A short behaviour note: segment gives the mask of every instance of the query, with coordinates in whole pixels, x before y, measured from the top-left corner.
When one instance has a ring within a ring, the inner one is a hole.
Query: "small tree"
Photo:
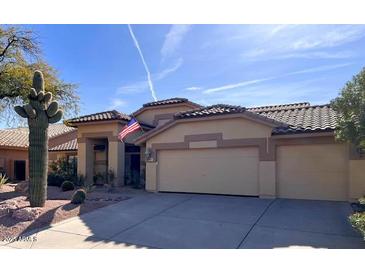
[[[34,71],[38,70],[42,71],[46,83],[45,90],[51,93],[53,97],[60,105],[64,110],[66,115],[72,116],[78,113],[79,98],[76,93],[77,85],[62,80],[59,75],[56,69],[51,66],[42,58],[41,47],[37,34],[30,29],[20,26],[8,26],[0,25],[0,119],[6,121],[9,126],[17,125],[20,121],[14,113],[12,108],[16,104],[25,104],[29,103],[29,91],[32,87],[32,79]]]
[[[353,77],[353,79],[345,84],[338,97],[331,101],[332,108],[337,112],[337,127],[335,133],[338,140],[353,144],[359,149],[365,149],[365,69],[364,67],[360,73]]]

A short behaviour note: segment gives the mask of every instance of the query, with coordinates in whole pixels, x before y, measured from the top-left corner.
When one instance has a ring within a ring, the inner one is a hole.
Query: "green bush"
[[[365,212],[358,212],[353,214],[349,217],[349,219],[350,221],[353,227],[354,227],[357,229],[363,234],[365,240]]]
[[[48,179],[47,179],[49,187],[50,186],[55,186],[60,187],[62,184],[66,179],[65,177],[59,174],[53,173],[49,173],[48,175]]]
[[[61,186],[61,190],[65,192],[66,191],[74,190],[75,188],[74,183],[70,181],[64,181]]]
[[[84,202],[86,198],[86,194],[85,190],[81,189],[77,190],[76,190],[73,195],[71,201],[71,203],[76,204],[80,204],[84,203]]]
[[[8,179],[8,178],[5,174],[1,174],[0,172],[0,188],[7,183]]]

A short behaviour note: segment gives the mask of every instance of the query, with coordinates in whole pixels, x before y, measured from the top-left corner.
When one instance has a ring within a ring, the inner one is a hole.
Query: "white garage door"
[[[205,193],[220,194],[245,195],[258,195],[258,148],[239,148],[215,149],[211,148],[209,149],[171,150],[160,151],[158,154],[158,191],[179,192]]]
[[[345,201],[347,198],[347,158],[347,151],[344,145],[334,145],[313,145],[291,146],[281,146],[277,148],[277,162],[278,196],[284,198],[312,199]]]

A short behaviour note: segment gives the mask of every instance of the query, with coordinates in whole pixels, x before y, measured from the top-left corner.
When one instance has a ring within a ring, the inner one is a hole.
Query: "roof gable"
[[[193,102],[192,102],[185,98],[171,98],[169,99],[161,100],[153,102],[145,103],[141,108],[134,112],[133,112],[132,116],[136,116],[149,109],[157,109],[163,107],[172,107],[176,105],[187,105],[192,107],[193,108],[199,108],[202,106]]]
[[[70,119],[65,121],[66,124],[72,126],[77,124],[84,123],[99,121],[110,121],[114,120],[119,121],[117,120],[126,121],[130,121],[131,117],[129,115],[119,112],[115,110],[109,110],[111,111],[107,111],[86,115]]]

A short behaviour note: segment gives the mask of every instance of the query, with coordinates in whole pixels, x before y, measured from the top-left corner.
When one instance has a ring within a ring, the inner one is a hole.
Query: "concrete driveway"
[[[145,193],[114,205],[100,209],[80,217],[73,218],[33,234],[38,240],[32,242],[20,241],[7,244],[3,243],[2,248],[284,248],[299,247],[322,248],[365,248],[365,244],[360,235],[347,223],[347,216],[352,212],[348,203],[336,202],[282,199],[270,200],[246,197],[162,193],[156,194]]]

